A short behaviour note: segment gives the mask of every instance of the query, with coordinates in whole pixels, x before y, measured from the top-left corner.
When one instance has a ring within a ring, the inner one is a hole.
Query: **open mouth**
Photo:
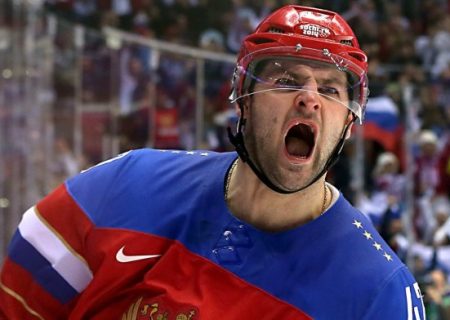
[[[314,132],[312,127],[304,123],[300,123],[293,126],[289,129],[285,138],[285,144],[288,155],[297,158],[306,159],[310,157],[314,148]]]

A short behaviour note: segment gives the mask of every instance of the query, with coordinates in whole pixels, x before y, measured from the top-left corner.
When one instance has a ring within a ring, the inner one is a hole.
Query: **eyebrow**
[[[256,73],[263,77],[276,75],[283,74],[290,76],[295,79],[300,81],[309,79],[311,76],[306,76],[301,73],[303,72],[297,72],[290,69],[294,66],[295,68],[296,63],[291,64],[291,61],[287,61],[287,65],[283,60],[276,60],[272,62],[265,65]],[[340,71],[317,65],[313,65],[305,63],[306,66],[310,66],[315,70],[324,72],[326,76],[319,75],[315,77],[321,85],[334,85],[339,86],[345,89],[347,85],[347,76],[340,77],[339,75],[335,75],[332,71]]]
[[[345,89],[346,85],[346,80],[343,81],[343,79],[333,76],[332,77],[328,77],[324,79],[320,79],[319,77],[319,80],[322,80],[322,84],[326,85],[333,84],[344,87]]]
[[[300,72],[295,72],[285,69],[278,69],[272,70],[268,69],[260,73],[266,76],[271,76],[281,74],[285,74],[297,80],[302,81],[307,81],[312,76],[303,74]],[[320,85],[334,85],[339,86],[345,89],[346,87],[346,79],[336,76],[330,76],[326,75],[325,77],[321,77],[321,75],[314,77]]]

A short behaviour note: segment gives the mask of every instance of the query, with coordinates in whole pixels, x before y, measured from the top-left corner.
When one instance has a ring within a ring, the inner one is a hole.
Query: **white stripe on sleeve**
[[[92,272],[83,260],[79,259],[39,218],[36,213],[34,206],[26,211],[18,227],[22,237],[28,241],[39,253],[47,259],[55,270],[78,292],[83,291],[93,278]]]

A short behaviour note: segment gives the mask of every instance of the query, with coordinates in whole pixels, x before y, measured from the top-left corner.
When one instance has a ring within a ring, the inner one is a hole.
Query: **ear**
[[[354,122],[352,122],[349,127],[346,133],[345,140],[346,138],[346,140],[350,138],[352,133],[352,129]]]
[[[345,138],[346,140],[350,138],[352,133],[352,129],[355,122],[354,114],[350,113],[347,119],[347,123],[350,122],[349,126],[346,133]]]
[[[242,108],[244,113],[246,115],[247,115],[249,111],[249,103],[250,101],[248,97],[244,97],[239,101],[235,103],[235,111],[238,117],[241,117],[242,113]]]
[[[234,107],[237,117],[240,118],[242,113],[241,114],[241,109],[238,102],[236,102],[235,104],[234,102]]]

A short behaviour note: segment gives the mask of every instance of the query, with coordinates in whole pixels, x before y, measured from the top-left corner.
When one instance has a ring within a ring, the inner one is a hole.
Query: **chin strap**
[[[238,154],[243,162],[247,163],[260,180],[268,187],[274,191],[283,194],[290,194],[298,191],[291,191],[282,189],[272,183],[264,172],[258,169],[257,167],[250,158],[247,150],[245,146],[242,131],[238,131],[234,136],[230,127],[227,128],[229,141],[233,144]]]
[[[310,186],[322,177],[337,161],[345,143],[347,132],[351,125],[357,118],[353,115],[352,119],[344,128],[340,139],[333,150],[324,167],[318,175],[306,186],[296,190],[287,190],[280,188],[272,183],[265,173],[257,167],[251,159],[245,145],[244,141],[243,128],[246,120],[243,116],[243,109],[241,106],[241,116],[238,123],[237,133],[233,135],[231,128],[227,126],[228,138],[243,162],[247,163],[259,179],[268,187],[277,193],[286,194],[290,194],[298,192],[305,189]]]
[[[352,119],[344,128],[342,132],[340,140],[339,140],[321,172],[308,186],[318,180],[318,178],[324,174],[337,162],[342,151],[346,140],[346,136],[349,129],[352,123],[354,123],[356,119],[356,115],[352,114]]]

